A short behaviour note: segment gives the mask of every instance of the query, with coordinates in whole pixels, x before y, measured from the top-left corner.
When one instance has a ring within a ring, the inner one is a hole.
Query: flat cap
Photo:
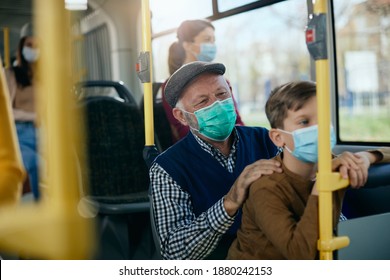
[[[174,72],[168,80],[164,90],[166,100],[171,107],[174,108],[180,97],[185,87],[191,83],[195,78],[204,73],[213,73],[221,75],[225,74],[225,66],[220,63],[215,63],[196,61],[184,65]]]

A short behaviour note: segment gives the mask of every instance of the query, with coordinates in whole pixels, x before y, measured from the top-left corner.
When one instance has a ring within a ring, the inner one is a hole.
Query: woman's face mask
[[[314,163],[318,162],[318,125],[314,125],[312,126],[295,130],[292,132],[285,131],[280,129],[277,129],[293,136],[294,145],[295,147],[293,152],[285,145],[286,150],[292,154],[293,156],[302,161],[308,163]],[[333,127],[331,127],[330,134],[331,146],[331,150],[335,146],[336,140]]]
[[[29,48],[31,47],[24,46],[22,50],[22,53],[25,59],[30,63],[32,63],[37,61],[39,57],[39,49]]]
[[[235,111],[234,103],[231,97],[224,100],[215,102],[211,105],[204,108],[198,110],[193,113],[196,117],[199,125],[199,129],[191,128],[196,131],[198,131],[202,135],[212,140],[217,141],[223,141],[227,139],[231,133],[235,125],[237,115]],[[191,114],[193,114],[185,111],[184,112]]]
[[[199,54],[196,55],[198,61],[209,62],[213,61],[215,59],[216,55],[216,45],[211,43],[201,43],[200,46],[200,50]]]

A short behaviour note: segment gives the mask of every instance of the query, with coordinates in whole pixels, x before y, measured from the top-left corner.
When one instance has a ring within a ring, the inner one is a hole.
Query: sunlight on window
[[[212,22],[215,27],[217,54],[215,61],[225,64],[227,68],[225,76],[230,82],[233,88],[233,93],[240,109],[241,115],[247,125],[259,125],[268,126],[264,112],[264,105],[272,88],[284,82],[297,79],[309,79],[310,67],[310,59],[305,42],[304,30],[307,23],[307,13],[306,0],[284,1],[274,5]],[[158,37],[153,40],[153,54],[156,81],[162,81],[168,78],[168,69],[167,60],[169,47],[176,39],[176,34],[172,33],[166,36]],[[166,17],[161,9],[154,7],[156,19]],[[176,13],[181,14],[181,10],[176,10]],[[240,4],[249,1],[239,1]],[[188,18],[194,18],[192,13]]]
[[[390,84],[389,80],[390,74],[390,3],[386,1],[364,1],[350,0],[348,1],[334,1],[336,32],[337,71],[339,109],[339,115],[340,137],[342,141],[390,142]]]
[[[152,27],[153,33],[158,33],[162,31],[178,27],[182,21],[189,19],[205,18],[212,15],[212,6],[210,0],[196,0],[198,1],[183,0],[177,1],[179,0],[150,0],[150,7],[152,14]]]

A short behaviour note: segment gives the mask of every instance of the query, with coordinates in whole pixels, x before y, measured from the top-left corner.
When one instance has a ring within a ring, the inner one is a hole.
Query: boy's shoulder
[[[253,182],[251,186],[250,185],[249,195],[254,194],[258,195],[262,194],[271,193],[278,193],[284,196],[288,196],[292,194],[302,188],[305,188],[308,182],[290,171],[282,164],[283,173],[279,173],[275,172],[269,175],[262,175],[260,178]],[[279,154],[273,158],[281,163],[282,163],[282,154]]]
[[[286,177],[284,173],[278,173],[274,173],[269,175],[263,175],[258,179],[254,182],[252,184],[250,188],[250,191],[256,191],[272,189],[280,187],[282,187],[284,184]]]
[[[250,188],[250,192],[255,192],[259,191],[264,190],[264,191],[269,189],[274,190],[276,186],[276,188],[281,187],[283,186],[286,179],[286,175],[285,172],[279,173],[275,172],[269,175],[262,175],[260,178],[253,182]],[[281,155],[280,154],[272,158],[282,163]]]

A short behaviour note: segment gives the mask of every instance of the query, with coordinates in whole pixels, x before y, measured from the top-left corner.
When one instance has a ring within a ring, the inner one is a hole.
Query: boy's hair
[[[293,81],[279,86],[272,90],[268,100],[265,107],[266,115],[270,124],[271,128],[279,128],[283,129],[283,123],[287,115],[288,110],[293,110],[294,112],[302,108],[303,105],[312,97],[316,95],[316,83],[309,81]]]

